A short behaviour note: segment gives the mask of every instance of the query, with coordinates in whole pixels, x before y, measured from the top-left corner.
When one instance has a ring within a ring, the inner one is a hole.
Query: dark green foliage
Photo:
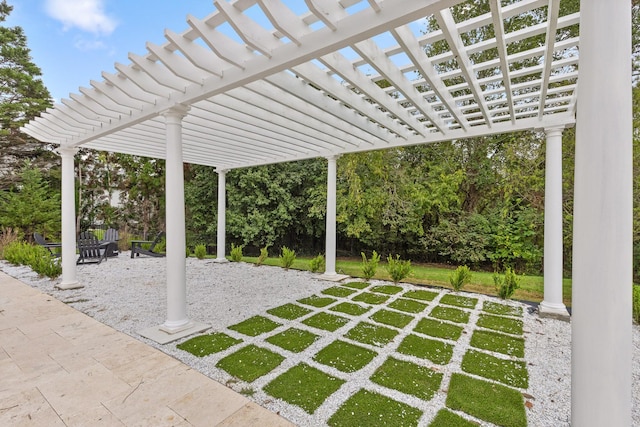
[[[516,357],[523,358],[524,356],[524,338],[513,337],[499,333],[481,330],[477,330],[472,334],[470,345],[480,349],[492,351]]]
[[[419,321],[413,331],[439,338],[447,339],[457,341],[461,334],[463,329],[462,327],[437,320],[428,318],[424,318]]]
[[[302,323],[320,329],[330,331],[334,331],[338,329],[348,323],[348,319],[343,317],[330,314],[324,312],[320,312],[304,320]]]
[[[418,357],[424,359],[428,359],[435,363],[443,365],[449,363],[450,360],[453,354],[453,346],[449,344],[439,341],[416,336],[418,335],[409,334],[401,343],[397,351],[401,353]]]
[[[472,350],[470,350],[464,355],[461,366],[463,371],[497,381],[515,387],[526,389],[528,386],[528,374],[525,362],[502,359],[485,353]]]
[[[386,268],[394,283],[396,283],[404,279],[409,276],[412,272],[411,263],[409,260],[404,260],[400,259],[400,255],[396,255],[394,259],[390,254],[387,258],[387,264]]]
[[[361,389],[346,401],[328,420],[328,425],[332,427],[384,426],[394,427],[397,426],[417,426],[419,420],[422,415],[422,411],[406,404],[389,398],[374,392]]]
[[[378,311],[369,317],[374,321],[392,326],[399,328],[403,328],[414,319],[409,315],[389,310],[383,310]]]
[[[411,313],[419,313],[423,311],[428,305],[411,299],[406,299],[400,298],[388,304],[388,307],[398,310]]]
[[[347,332],[344,336],[352,340],[379,347],[383,347],[394,339],[398,334],[397,330],[364,322],[360,322],[353,328]]]
[[[430,400],[438,389],[443,377],[443,373],[438,373],[429,368],[412,363],[399,360],[390,357],[379,367],[371,377],[371,381],[385,387],[397,390],[407,394],[410,394],[424,400]]]
[[[302,351],[315,342],[319,337],[319,336],[307,331],[295,328],[291,328],[278,334],[267,338],[266,341],[272,344],[292,352],[297,353]]]
[[[310,261],[310,271],[314,273],[319,272],[321,272],[325,270],[325,259],[324,255],[320,254],[314,258]]]
[[[267,313],[271,314],[278,317],[289,320],[295,319],[305,315],[312,311],[308,309],[291,303],[287,303],[287,304],[274,308],[267,310]]]
[[[210,334],[197,336],[175,346],[178,348],[199,357],[203,357],[215,353],[222,351],[232,346],[242,342],[242,340],[236,339],[223,333],[214,333]]]
[[[367,258],[364,252],[361,252],[362,260],[362,268],[363,276],[366,280],[370,280],[371,278],[375,276],[376,272],[380,259],[380,255],[374,250],[370,259]]]
[[[321,371],[306,364],[300,363],[276,378],[264,387],[265,392],[270,395],[302,408],[308,413],[312,414],[329,396],[339,389],[345,381],[328,375]]]
[[[261,348],[251,344],[221,359],[216,366],[226,371],[231,375],[247,382],[251,382],[273,370],[284,361],[284,357],[267,349]]]
[[[313,358],[315,361],[328,366],[331,366],[343,372],[354,372],[366,366],[378,353],[362,347],[342,341],[335,341],[318,352]]]
[[[249,336],[256,336],[270,331],[282,325],[262,316],[254,316],[239,323],[228,327],[228,328]]]

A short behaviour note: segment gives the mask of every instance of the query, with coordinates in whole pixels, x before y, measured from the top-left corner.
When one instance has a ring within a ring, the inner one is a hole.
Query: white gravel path
[[[225,328],[255,315],[270,317],[282,324],[274,333],[288,329],[293,322],[267,315],[266,310],[318,293],[336,284],[319,280],[315,274],[266,266],[258,267],[244,263],[217,264],[210,260],[187,259],[187,300],[189,317],[212,326],[211,331],[223,331],[228,334],[288,356],[281,366],[250,384],[232,379],[230,375],[215,367],[215,363],[238,348],[238,346],[204,358],[199,358],[176,348],[176,343],[159,345],[138,335],[137,331],[164,323],[166,313],[165,259],[142,257],[132,260],[127,251],[99,265],[78,265],[78,280],[86,286],[76,290],[59,291],[54,288],[56,281],[40,278],[27,267],[15,267],[1,260],[0,270],[68,304],[101,322],[130,335],[169,354],[210,377],[238,391],[249,387],[257,391],[250,398],[301,426],[323,426],[326,421],[351,394],[363,387],[405,402],[425,412],[419,424],[427,426],[444,403],[451,372],[460,372],[460,362],[469,345],[471,330],[485,300],[495,300],[484,295],[469,295],[480,299],[475,309],[469,310],[471,318],[462,336],[455,345],[452,361],[439,369],[444,375],[444,380],[434,398],[427,402],[408,395],[381,387],[369,381],[370,375],[393,353],[400,342],[422,317],[426,316],[441,297],[450,291],[444,291],[397,336],[392,343],[384,348],[372,347],[378,354],[370,364],[353,374],[347,374],[310,360],[313,354],[348,331],[359,321],[368,318],[379,306],[358,317],[333,333],[327,333],[303,352],[295,355],[263,341],[262,337],[247,337]],[[525,358],[529,375],[529,388],[523,391],[532,405],[527,411],[528,424],[532,426],[557,427],[570,425],[571,341],[570,323],[549,319],[540,319],[528,305],[509,302],[524,307]],[[260,389],[267,383],[302,360],[331,374],[348,381],[311,415],[299,408],[268,396]],[[633,425],[640,425],[640,327],[633,325]],[[426,361],[411,356],[399,355],[402,359],[422,364]],[[400,284],[407,289],[417,289],[414,285]],[[295,326],[301,329],[301,324],[295,321]],[[482,426],[493,426],[484,421]]]

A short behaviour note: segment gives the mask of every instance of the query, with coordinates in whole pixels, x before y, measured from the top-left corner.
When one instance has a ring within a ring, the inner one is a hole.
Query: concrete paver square
[[[65,425],[41,393],[36,388],[32,388],[0,399],[0,425],[16,427],[20,426],[39,427],[55,427],[59,426],[64,427]]]
[[[106,427],[122,427],[126,426],[103,406],[100,405],[93,408],[86,408],[81,412],[68,416],[63,416],[62,418],[67,427],[88,427],[86,426],[97,427],[103,426]]]
[[[178,413],[194,426],[207,426],[216,425],[240,409],[250,401],[248,399],[232,391],[218,383],[208,382],[207,384],[185,395],[178,400],[170,404],[169,407]],[[215,395],[215,399],[211,398]]]
[[[250,426],[271,427],[293,427],[294,425],[285,419],[272,412],[266,414],[264,409],[255,403],[251,402],[245,405],[239,410],[219,424],[217,427],[243,427]]]

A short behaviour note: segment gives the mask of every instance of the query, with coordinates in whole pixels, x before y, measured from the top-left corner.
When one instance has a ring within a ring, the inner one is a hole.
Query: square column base
[[[565,307],[550,307],[543,302],[539,305],[538,310],[539,317],[544,318],[550,318],[563,321],[570,322],[571,317],[569,313]]]
[[[62,290],[68,290],[84,288],[84,287],[85,286],[77,281],[73,281],[75,282],[62,283],[55,285],[55,288]]]
[[[229,261],[228,259],[224,258],[217,258],[212,261],[214,263],[228,263]]]
[[[350,276],[347,275],[334,273],[330,274],[325,273],[317,277],[318,280],[323,280],[335,282],[339,282],[350,277]]]
[[[138,334],[160,344],[166,344],[170,342],[178,340],[187,336],[201,332],[210,328],[210,326],[204,323],[191,321],[183,327],[170,331],[163,325],[156,326],[139,331]]]

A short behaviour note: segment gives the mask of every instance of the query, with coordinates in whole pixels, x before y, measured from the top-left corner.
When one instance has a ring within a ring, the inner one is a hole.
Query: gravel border
[[[419,424],[427,426],[444,403],[451,373],[460,371],[461,360],[469,345],[470,333],[485,300],[496,300],[484,295],[468,295],[479,299],[463,334],[455,346],[451,362],[440,369],[446,375],[440,388],[433,399],[428,402],[372,384],[368,378],[388,357],[402,340],[421,318],[425,317],[441,296],[451,291],[436,289],[440,295],[394,339],[393,344],[383,348],[373,347],[378,354],[370,364],[353,374],[347,374],[312,361],[309,356],[344,334],[359,321],[367,319],[377,308],[357,317],[344,315],[354,319],[333,333],[327,333],[303,352],[293,355],[264,341],[263,337],[248,337],[225,328],[257,314],[272,318],[282,324],[273,334],[293,326],[303,329],[298,321],[289,321],[266,314],[266,310],[319,292],[337,284],[317,279],[318,275],[308,272],[242,263],[216,263],[211,260],[187,259],[187,310],[190,318],[213,326],[209,331],[223,331],[229,335],[242,338],[245,344],[253,343],[288,356],[281,366],[250,384],[235,380],[214,365],[218,360],[234,351],[237,346],[201,359],[176,348],[177,342],[161,345],[140,336],[137,331],[164,323],[166,314],[165,259],[145,257],[131,259],[127,251],[99,265],[78,265],[77,276],[85,288],[62,291],[55,289],[56,281],[40,278],[28,267],[10,265],[4,261],[0,262],[2,271],[68,304],[99,321],[163,351],[213,379],[237,391],[250,387],[257,389],[250,399],[301,426],[321,426],[351,394],[363,387],[407,403],[425,412]],[[529,375],[529,388],[525,391],[532,406],[527,410],[528,424],[532,426],[570,426],[571,349],[571,328],[568,322],[538,318],[531,306],[512,301],[508,304],[524,307],[525,358]],[[274,378],[301,361],[317,367],[332,375],[349,380],[340,390],[331,396],[311,416],[299,408],[266,395],[261,388]],[[640,424],[640,328],[633,325],[633,425]],[[424,364],[423,360],[403,355],[402,359]],[[404,289],[417,289],[414,285],[400,283]],[[372,284],[388,284],[373,279]],[[483,426],[493,425],[482,421]],[[398,297],[392,296],[387,303]]]

